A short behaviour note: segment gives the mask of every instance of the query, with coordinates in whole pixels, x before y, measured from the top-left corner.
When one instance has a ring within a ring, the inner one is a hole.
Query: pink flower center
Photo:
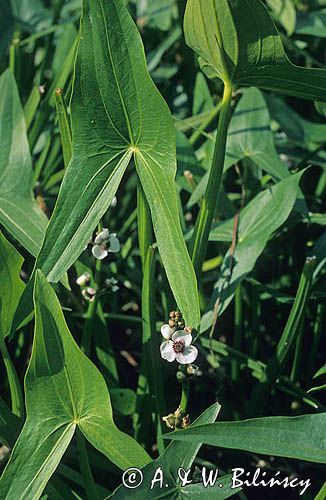
[[[173,348],[175,353],[179,353],[184,351],[185,347],[185,344],[181,341],[175,341],[173,344]]]

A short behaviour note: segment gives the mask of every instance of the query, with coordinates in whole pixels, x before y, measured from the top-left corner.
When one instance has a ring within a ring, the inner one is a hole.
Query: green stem
[[[206,129],[218,115],[220,111],[222,105],[222,101],[220,101],[210,112],[208,116],[205,119],[199,128],[195,130],[189,139],[189,144],[193,145],[198,141],[203,134],[203,133]]]
[[[254,389],[249,407],[254,415],[261,413],[267,401],[271,387],[275,382],[283,371],[285,364],[299,333],[299,327],[302,320],[309,297],[313,279],[313,274],[316,264],[316,257],[308,257],[306,261],[301,277],[296,296],[287,322],[274,354],[268,363],[261,381]]]
[[[241,351],[242,337],[242,329],[243,313],[242,292],[242,288],[240,284],[235,293],[235,323],[234,338],[233,347],[239,351]],[[238,379],[240,371],[240,367],[237,359],[233,359],[231,366],[231,377],[234,382]]]
[[[322,486],[314,500],[324,500],[326,497],[326,482],[324,482],[323,486]]]
[[[96,317],[99,298],[95,296],[94,300],[90,302],[86,313],[84,326],[82,334],[81,343],[81,348],[86,355],[89,356],[91,349],[91,340],[94,324],[94,318]],[[96,264],[95,275],[94,280],[97,285],[100,285],[101,278],[102,260],[96,260]],[[100,222],[98,226],[98,232],[102,231],[103,228],[101,222]]]
[[[302,352],[302,348],[304,332],[304,315],[299,326],[299,331],[295,344],[295,349],[292,368],[291,370],[290,379],[293,383],[294,382],[301,378],[300,377],[300,368]]]
[[[180,404],[180,408],[186,413],[187,411],[189,399],[189,395],[190,385],[189,379],[186,378],[182,383],[182,387]]]
[[[159,352],[159,344],[155,326],[155,252],[151,244],[153,240],[153,236],[151,219],[149,207],[142,188],[139,183],[137,196],[138,218],[138,225],[139,245],[143,268],[142,299],[142,318],[143,322],[142,337],[142,360],[141,373],[139,378],[137,394],[139,402],[144,402],[149,390],[150,400],[153,402],[157,418],[156,424],[157,432],[157,442],[160,453],[164,450],[164,443],[162,437],[162,424],[161,420],[165,412],[165,404],[164,389],[162,373],[162,365]],[[138,403],[138,408],[137,415],[144,411],[141,404]],[[153,413],[153,409],[147,407],[146,411]]]
[[[62,89],[58,87],[55,92],[55,98],[56,108],[59,126],[61,142],[64,161],[64,166],[67,167],[70,161],[72,154],[72,140],[71,135],[70,124],[66,105]]]
[[[151,220],[150,210],[146,199],[141,185],[139,183],[137,191],[137,207],[138,227],[139,243],[140,253],[142,262],[143,272],[145,267],[146,262],[147,252],[149,248],[153,241],[153,232]]]
[[[28,131],[35,115],[37,109],[41,99],[40,92],[37,86],[35,86],[32,90],[24,107],[24,112],[26,127]]]
[[[4,362],[8,378],[9,385],[11,397],[12,412],[19,417],[24,417],[25,412],[24,407],[23,397],[20,384],[15,368],[11,359],[5,343],[5,340],[1,339],[0,342],[0,348],[1,352]]]
[[[83,479],[87,500],[95,500],[98,498],[96,486],[93,478],[86,447],[85,439],[80,430],[78,428],[76,433],[77,441],[78,456],[80,467],[80,471]]]
[[[17,82],[19,78],[19,54],[20,38],[19,40],[20,34],[17,30],[14,34],[11,44],[9,48],[9,67],[16,80]]]
[[[250,356],[255,359],[259,351],[259,331],[261,308],[261,303],[259,300],[259,293],[254,285],[250,287],[251,323],[251,329],[252,339],[250,349]]]
[[[317,310],[316,320],[314,325],[312,345],[310,350],[310,354],[308,360],[308,371],[307,375],[309,378],[313,376],[315,368],[315,361],[321,339],[323,333],[325,320],[326,316],[326,304],[324,303],[318,305]]]
[[[88,356],[90,355],[91,347],[91,339],[93,327],[94,319],[96,315],[97,307],[98,303],[96,298],[91,302],[89,303],[86,315],[85,320],[81,341],[81,348],[84,353]]]
[[[214,339],[204,338],[203,335],[200,339],[203,348],[210,349],[220,357],[225,358],[225,362],[228,363],[234,358],[238,359],[241,370],[247,373],[249,371],[252,377],[261,380],[263,377],[266,366],[263,362],[255,360],[242,352],[238,351],[224,343]],[[306,391],[301,389],[291,382],[284,376],[280,376],[276,385],[276,389],[289,394],[301,400],[316,409],[325,410],[324,406],[316,399],[307,394]]]
[[[219,194],[222,181],[226,147],[227,133],[231,111],[232,89],[232,85],[225,83],[215,144],[213,159],[205,195],[199,213],[196,223],[192,240],[192,260],[197,277],[200,277],[203,263],[205,258],[209,235],[219,198]]]

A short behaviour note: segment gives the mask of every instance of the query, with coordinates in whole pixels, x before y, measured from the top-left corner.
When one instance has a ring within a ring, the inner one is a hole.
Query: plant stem
[[[151,244],[153,240],[153,235],[151,219],[149,207],[142,188],[139,183],[137,196],[139,244],[143,270],[142,297],[142,319],[143,323],[142,340],[142,361],[141,372],[139,377],[137,394],[139,402],[144,401],[144,395],[149,392],[150,401],[154,403],[154,408],[147,408],[146,411],[152,414],[156,413],[157,444],[160,452],[164,451],[164,443],[162,437],[162,424],[161,419],[164,415],[165,409],[165,402],[161,362],[159,351],[159,342],[155,327],[155,252]],[[138,416],[144,409],[138,404]]]
[[[20,37],[20,33],[17,29],[13,36],[10,47],[9,48],[9,67],[12,73],[15,78],[17,83],[18,83],[20,75],[19,72],[19,57]]]
[[[94,319],[97,313],[97,310],[99,298],[95,296],[93,301],[90,302],[86,313],[84,326],[82,334],[81,343],[81,348],[86,355],[89,356],[91,349],[91,340],[94,323]],[[101,279],[102,260],[96,260],[96,264],[94,281],[99,287]],[[101,221],[98,226],[98,232],[102,231],[103,227]]]
[[[205,195],[198,216],[195,227],[191,245],[192,249],[192,259],[197,278],[200,278],[203,263],[205,258],[209,235],[219,198],[219,194],[222,181],[226,147],[227,133],[231,111],[232,89],[232,85],[225,83],[216,137],[213,159]]]
[[[181,399],[179,407],[185,412],[187,411],[188,403],[189,399],[189,395],[190,385],[189,379],[185,379],[182,383]]]
[[[233,347],[241,352],[242,336],[242,329],[243,313],[242,292],[242,288],[240,284],[235,293],[235,321],[234,338]],[[237,359],[233,359],[231,366],[231,377],[234,382],[239,378],[240,368],[239,363]]]
[[[302,348],[304,332],[304,316],[303,316],[299,326],[299,330],[295,344],[295,349],[292,368],[291,370],[290,379],[293,383],[297,380],[300,380],[300,369],[302,353]]]
[[[308,364],[307,377],[309,378],[314,375],[315,364],[315,360],[318,350],[321,339],[322,334],[325,327],[326,309],[326,303],[320,303],[317,308],[316,320],[314,325],[313,334],[312,345],[310,350],[310,354],[308,360]]]
[[[222,102],[221,100],[210,112],[208,116],[205,119],[199,128],[193,132],[189,139],[189,144],[193,145],[197,142],[202,135],[205,130],[212,122],[217,116],[219,113],[221,108]]]
[[[313,274],[316,264],[316,257],[308,257],[306,260],[294,302],[287,322],[277,346],[274,354],[267,365],[266,369],[262,378],[258,385],[254,388],[251,400],[251,404],[249,404],[251,415],[255,415],[261,413],[267,401],[271,387],[275,382],[282,372],[287,359],[297,338],[299,331],[299,327],[303,317],[309,296],[313,280]]]
[[[68,114],[63,92],[61,88],[57,88],[55,91],[55,96],[56,108],[58,120],[63,156],[64,162],[64,166],[67,167],[70,161],[72,154],[72,141]]]
[[[80,471],[83,479],[86,496],[88,500],[96,500],[98,497],[95,483],[93,478],[86,447],[85,439],[80,430],[78,428],[76,434],[77,440],[78,456],[80,467]]]
[[[147,252],[150,246],[153,242],[153,232],[149,207],[144,194],[142,187],[139,182],[137,192],[137,207],[138,229],[138,235],[140,251],[141,258],[142,262],[143,272],[144,272],[146,261],[147,256]]]
[[[24,407],[23,397],[20,384],[15,368],[11,359],[4,339],[0,339],[0,348],[1,352],[4,362],[8,378],[9,385],[11,397],[11,402],[12,412],[19,417],[24,417],[25,412]]]
[[[260,380],[263,378],[266,365],[260,361],[255,360],[242,352],[238,351],[224,343],[213,339],[214,340],[201,336],[200,341],[204,348],[210,349],[220,357],[224,357],[226,362],[230,362],[234,358],[238,359],[241,370],[249,371],[252,377]],[[316,399],[307,394],[306,391],[301,389],[291,382],[284,376],[280,376],[275,387],[282,392],[290,394],[316,409],[325,410],[324,406]]]

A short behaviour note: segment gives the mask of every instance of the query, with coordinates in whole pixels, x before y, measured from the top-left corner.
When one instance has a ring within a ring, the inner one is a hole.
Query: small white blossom
[[[94,243],[95,243],[92,249],[92,253],[95,258],[101,260],[107,257],[109,253],[116,253],[120,251],[120,243],[115,233],[110,234],[109,230],[107,228],[103,228],[101,232],[97,234]]]
[[[198,355],[198,351],[196,347],[191,345],[192,343],[192,335],[188,332],[184,330],[179,330],[172,334],[171,339],[165,341],[161,344],[160,349],[162,358],[170,362],[176,361],[181,364],[189,364],[194,362]],[[167,328],[164,328],[165,335],[161,332],[164,337],[168,332]]]
[[[174,332],[174,331],[168,324],[164,324],[161,328],[161,333],[163,337],[167,340],[170,340]]]
[[[87,286],[90,282],[91,277],[90,273],[86,272],[79,276],[76,281],[77,285],[81,286],[82,287]]]
[[[93,288],[89,287],[82,289],[82,294],[85,299],[86,300],[92,302],[95,300],[96,292],[97,291]]]

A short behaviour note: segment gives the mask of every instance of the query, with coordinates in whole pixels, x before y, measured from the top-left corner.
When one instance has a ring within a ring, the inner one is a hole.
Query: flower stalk
[[[206,253],[209,235],[219,198],[219,194],[222,181],[226,147],[227,135],[231,112],[232,90],[232,84],[225,82],[222,102],[220,112],[215,144],[213,159],[205,195],[197,219],[191,244],[192,256],[192,260],[197,277],[200,278],[202,267]]]
[[[142,318],[143,322],[142,337],[142,347],[143,345],[141,373],[139,377],[137,393],[138,399],[137,406],[136,427],[140,428],[138,420],[140,415],[144,410],[142,406],[145,394],[149,394],[150,398],[154,405],[153,411],[149,408],[145,410],[157,415],[154,422],[157,432],[157,442],[160,453],[164,451],[164,446],[162,435],[161,419],[165,412],[165,400],[163,382],[159,364],[159,346],[155,326],[155,250],[152,245],[153,241],[153,235],[151,219],[149,207],[142,188],[139,183],[137,197],[138,219],[138,228],[139,244],[143,270],[142,297]]]
[[[11,399],[11,405],[12,413],[18,416],[24,418],[25,412],[22,392],[18,376],[13,363],[11,359],[4,339],[0,338],[0,348],[6,370],[7,374],[10,391]]]
[[[55,90],[55,101],[58,121],[63,155],[64,162],[64,166],[67,167],[70,161],[72,154],[72,140],[69,120],[66,103],[64,98],[63,91],[60,87]]]
[[[252,415],[256,415],[261,413],[270,393],[270,388],[276,381],[282,372],[289,355],[293,348],[300,332],[300,324],[304,316],[305,310],[309,297],[313,281],[313,275],[316,265],[316,257],[307,257],[301,276],[294,303],[282,334],[275,351],[267,366],[262,378],[259,383],[254,389],[250,405],[249,406]]]

